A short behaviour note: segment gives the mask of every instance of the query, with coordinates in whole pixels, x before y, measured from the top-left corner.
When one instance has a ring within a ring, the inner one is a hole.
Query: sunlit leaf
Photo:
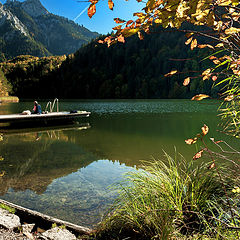
[[[108,0],[108,6],[110,10],[113,10],[114,4],[112,0]]]
[[[190,83],[190,77],[188,77],[184,79],[183,85],[186,86]]]
[[[5,175],[5,171],[3,171],[0,173],[0,177],[3,177]]]
[[[206,69],[203,73],[202,71],[202,76],[207,75],[209,75],[211,73],[211,69],[209,68],[210,69]]]
[[[125,39],[123,35],[119,35],[121,36],[118,36],[117,41],[118,39],[118,43],[119,42],[125,43]]]
[[[213,163],[207,167],[209,168],[207,169],[211,169],[215,167],[215,163]]]
[[[216,81],[218,77],[214,75],[213,77],[212,75],[212,80],[215,81]]]
[[[230,95],[225,98],[224,97],[224,101],[232,101],[234,99],[234,95]]]
[[[194,37],[189,38],[185,43],[187,45],[189,45],[191,42],[193,38]]]
[[[143,40],[144,38],[143,34],[140,32],[138,32],[138,36],[140,40]]]
[[[207,125],[203,124],[205,125],[201,128],[202,132],[203,137],[204,136],[208,133],[209,129]]]
[[[194,100],[199,101],[206,98],[209,98],[211,96],[204,94],[197,94],[199,95],[195,95],[194,98],[193,96],[191,100]]]
[[[230,27],[232,28],[229,28],[225,30],[225,34],[231,35],[237,33],[239,33],[240,32],[240,28]]]
[[[91,4],[88,9],[88,14],[89,18],[93,18],[92,17],[96,12],[96,5],[95,4]]]
[[[197,47],[197,39],[193,39],[191,43],[191,47],[190,45],[191,50],[192,50]]]
[[[126,22],[124,21],[126,20],[123,20],[119,18],[114,18],[114,21],[118,24]]]
[[[223,47],[225,45],[222,43],[220,43],[215,46],[216,48]]]
[[[203,149],[198,152],[193,156],[193,160],[196,160],[202,157],[202,153],[205,151]]]
[[[172,71],[164,75],[166,77],[171,76],[177,73],[177,70],[172,70]]]
[[[185,143],[189,145],[191,145],[197,142],[197,138],[192,138],[194,139],[189,139],[185,140]]]
[[[201,44],[197,46],[199,47],[197,48],[201,48],[200,49],[208,47],[209,48],[213,49],[215,48],[211,45],[209,44]]]

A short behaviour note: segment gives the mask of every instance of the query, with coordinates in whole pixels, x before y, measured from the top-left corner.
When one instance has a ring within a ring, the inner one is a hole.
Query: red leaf
[[[126,20],[123,20],[119,18],[114,18],[114,21],[118,24],[126,22],[124,21]]]
[[[93,18],[92,17],[96,12],[96,5],[95,4],[91,4],[88,9],[88,14],[89,18]]]
[[[212,80],[215,81],[216,81],[218,77],[216,76],[212,76]]]
[[[133,20],[129,20],[126,24],[126,26],[128,26],[133,23]]]
[[[113,10],[114,4],[112,0],[108,0],[108,5],[110,10]]]

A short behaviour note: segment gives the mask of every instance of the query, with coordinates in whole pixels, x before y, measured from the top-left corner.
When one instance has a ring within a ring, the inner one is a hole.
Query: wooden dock
[[[63,112],[55,112],[39,114],[29,114],[31,115],[18,114],[0,115],[0,123],[2,124],[6,123],[12,125],[24,124],[24,126],[41,125],[46,125],[44,126],[50,125],[61,124],[70,122],[74,122],[77,118],[84,117],[88,117],[92,113],[85,111],[80,111],[72,113],[70,112],[65,111]]]

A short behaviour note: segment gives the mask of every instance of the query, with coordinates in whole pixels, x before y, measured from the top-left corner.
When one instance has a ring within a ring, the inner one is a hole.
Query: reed
[[[226,173],[220,181],[216,173],[213,169],[208,169],[209,164],[201,164],[197,166],[192,161],[188,163],[179,153],[174,159],[165,153],[166,159],[166,163],[158,160],[154,160],[150,163],[144,163],[142,169],[131,172],[126,175],[124,181],[120,184],[119,196],[110,212],[101,223],[96,233],[96,239],[170,239],[180,235],[183,236],[188,236],[193,234],[204,233],[216,235],[216,229],[218,225],[218,218],[225,210],[223,206],[225,193],[222,187],[222,181],[224,181],[226,186],[231,186],[231,179]],[[231,192],[230,187],[226,190]]]

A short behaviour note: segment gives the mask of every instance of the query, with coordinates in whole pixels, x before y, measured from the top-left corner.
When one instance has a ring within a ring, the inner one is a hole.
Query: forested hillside
[[[98,34],[87,29],[66,18],[52,14],[46,10],[39,0],[32,0],[18,1],[8,0],[3,6],[0,2],[0,62],[20,55],[32,55],[40,57],[42,56],[61,55],[73,53],[80,48],[83,44],[87,44],[92,39],[96,38]]]
[[[22,59],[18,58],[11,62],[2,63],[2,68],[7,78],[13,86],[13,93],[19,97],[43,98],[48,97],[71,98],[189,98],[198,93],[205,93],[217,98],[218,88],[212,88],[212,80],[202,81],[200,77],[202,70],[207,68],[212,63],[208,60],[202,61],[206,54],[210,54],[207,49],[194,49],[192,52],[189,47],[185,45],[185,37],[183,33],[174,31],[173,32],[167,31],[160,33],[161,29],[155,29],[158,34],[145,35],[145,40],[141,41],[135,36],[129,38],[125,44],[118,43],[108,48],[106,45],[99,44],[97,41],[93,41],[89,44],[81,48],[73,55],[61,58],[61,64],[54,64],[53,60],[50,61],[46,58],[32,61],[31,63],[23,64]],[[177,69],[182,74],[177,74],[171,77],[165,77],[164,75],[174,69]],[[183,86],[183,81],[187,76],[192,76],[190,86]],[[28,61],[26,56],[25,63]]]

